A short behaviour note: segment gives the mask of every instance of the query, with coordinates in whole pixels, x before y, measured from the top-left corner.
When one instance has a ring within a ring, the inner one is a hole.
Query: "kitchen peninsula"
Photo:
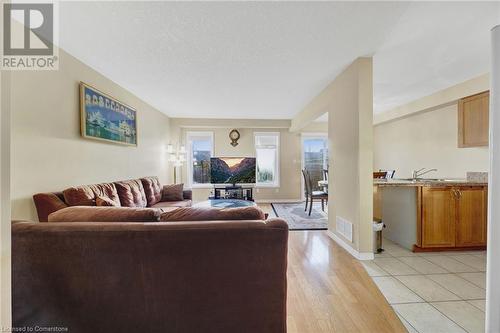
[[[374,217],[382,219],[386,227],[383,232],[384,237],[398,244],[415,252],[427,251],[486,249],[487,221],[487,182],[450,179],[396,179],[382,180],[376,179],[374,183]]]

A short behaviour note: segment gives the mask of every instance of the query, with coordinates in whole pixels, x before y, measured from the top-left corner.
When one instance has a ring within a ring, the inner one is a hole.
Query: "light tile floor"
[[[376,254],[374,260],[361,262],[367,271],[396,312],[407,329],[409,333],[464,332],[475,333],[484,332],[485,308],[486,251],[414,253],[390,241],[385,239],[384,244],[385,251],[381,254]]]

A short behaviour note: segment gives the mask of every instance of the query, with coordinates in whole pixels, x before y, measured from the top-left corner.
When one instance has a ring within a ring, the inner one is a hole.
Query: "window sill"
[[[191,184],[190,187],[192,189],[212,189],[213,187],[213,185],[211,184]]]
[[[270,184],[268,185],[262,184],[258,185],[256,185],[255,188],[260,189],[265,189],[280,188],[280,185],[278,184]]]
[[[191,187],[189,188],[196,189],[213,189],[214,185],[217,186],[222,186],[226,185],[227,186],[231,186],[231,184],[193,184],[189,186]],[[270,184],[268,185],[262,184],[259,185],[251,186],[252,188],[259,189],[271,189],[280,188],[280,184]],[[241,186],[249,186],[251,184],[244,184]]]

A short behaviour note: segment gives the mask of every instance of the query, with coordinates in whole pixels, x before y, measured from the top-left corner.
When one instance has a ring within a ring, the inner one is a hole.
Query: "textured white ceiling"
[[[392,29],[391,33],[374,55],[374,113],[385,111],[488,72],[490,63],[490,29],[500,23],[500,2],[414,2],[407,10]]]
[[[351,62],[357,57],[374,55],[374,97],[377,113],[488,71],[489,55],[489,29],[499,22],[499,3],[473,3],[343,2],[339,3],[325,2],[114,2],[60,2],[60,45],[64,49],[168,115],[175,117],[247,118],[292,118]]]

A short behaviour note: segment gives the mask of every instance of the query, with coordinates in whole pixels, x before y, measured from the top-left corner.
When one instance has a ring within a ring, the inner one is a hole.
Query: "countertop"
[[[421,179],[417,180],[397,179],[387,179],[389,180],[381,179],[374,179],[374,185],[383,187],[388,186],[406,186],[410,187],[427,186],[487,186],[488,182],[469,181],[466,179]]]

